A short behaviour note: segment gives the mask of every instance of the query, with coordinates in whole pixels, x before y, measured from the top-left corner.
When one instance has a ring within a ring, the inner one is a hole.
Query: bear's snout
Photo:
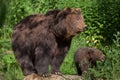
[[[87,25],[85,25],[83,26],[81,31],[85,31],[87,29]]]
[[[85,25],[83,29],[83,31],[87,29],[87,25]]]
[[[78,29],[77,33],[79,33],[86,30],[87,29],[87,25],[84,25],[82,28]]]
[[[101,58],[102,63],[104,60],[105,62],[105,57],[107,56],[103,55]]]

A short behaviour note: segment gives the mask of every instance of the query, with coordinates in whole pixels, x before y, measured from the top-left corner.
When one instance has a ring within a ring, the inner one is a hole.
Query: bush
[[[97,65],[97,66],[93,68],[89,68],[88,73],[84,74],[83,76],[88,80],[92,80],[92,78],[100,79],[109,80],[119,80],[120,78],[119,73],[120,75],[120,68],[119,70],[120,62],[119,64],[120,60],[120,56],[118,55],[120,55],[119,51],[120,53],[119,47],[120,49],[120,33],[118,32],[119,33],[115,34],[114,33],[115,39],[113,39],[114,45],[110,46],[105,46],[99,45],[98,48],[103,51],[106,56],[106,58],[105,62],[99,62],[98,60]],[[93,75],[91,78],[91,73]],[[81,40],[80,42],[82,42]]]

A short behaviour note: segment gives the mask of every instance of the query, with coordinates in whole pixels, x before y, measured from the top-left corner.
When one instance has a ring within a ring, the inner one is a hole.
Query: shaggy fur
[[[42,15],[38,14],[28,16],[20,21],[14,28],[12,36],[12,46],[14,53],[15,57],[17,60],[24,74],[24,75],[28,75],[32,73],[36,73],[40,75],[47,74],[48,72],[48,67],[50,64],[51,68],[51,72],[54,73],[59,74],[60,70],[59,69],[65,57],[65,56],[69,49],[71,42],[72,37],[76,35],[78,33],[85,30],[86,26],[81,12],[79,8],[66,8],[62,10],[55,10],[49,11],[45,14]]]

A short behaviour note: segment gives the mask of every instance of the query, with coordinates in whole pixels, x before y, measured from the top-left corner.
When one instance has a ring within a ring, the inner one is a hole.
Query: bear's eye
[[[79,21],[80,21],[80,18],[75,19]]]
[[[78,18],[74,21],[75,25],[76,23],[80,23],[80,19]]]
[[[80,18],[79,20],[78,18],[76,22],[80,22]]]

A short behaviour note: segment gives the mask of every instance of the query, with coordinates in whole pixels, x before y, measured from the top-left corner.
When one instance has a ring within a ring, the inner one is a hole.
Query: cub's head
[[[96,60],[100,61],[104,61],[105,60],[105,56],[102,51],[101,51],[98,49],[94,48],[90,48],[89,54],[92,60],[93,58],[94,61],[98,61]]]

